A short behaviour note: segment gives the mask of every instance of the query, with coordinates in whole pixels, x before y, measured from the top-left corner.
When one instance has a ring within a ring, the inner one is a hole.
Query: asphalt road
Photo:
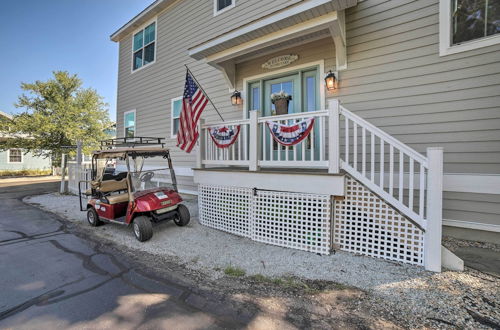
[[[90,328],[156,328],[177,329],[210,328],[237,328],[244,325],[240,320],[219,316],[196,307],[197,303],[204,298],[193,293],[192,288],[179,283],[174,277],[153,275],[124,255],[81,235],[77,235],[63,220],[20,201],[25,196],[57,190],[58,183],[38,181],[8,182],[0,179],[0,328],[31,329]]]

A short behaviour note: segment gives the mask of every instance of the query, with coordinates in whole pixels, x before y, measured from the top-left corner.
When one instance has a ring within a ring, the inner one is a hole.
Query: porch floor
[[[272,173],[281,174],[309,175],[339,176],[343,176],[347,174],[343,169],[338,173],[333,174],[329,173],[327,169],[303,168],[295,168],[273,167],[264,167],[266,168],[261,168],[257,171],[251,173],[259,173],[272,174]],[[235,166],[231,167],[221,167],[199,168],[193,168],[193,170],[198,171],[231,172],[239,172],[246,173],[251,172],[245,167],[238,167]]]

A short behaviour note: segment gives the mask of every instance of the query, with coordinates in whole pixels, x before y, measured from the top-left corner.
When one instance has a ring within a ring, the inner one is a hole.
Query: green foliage
[[[52,174],[52,170],[45,170],[33,169],[31,170],[25,169],[21,170],[0,170],[0,177],[21,176],[43,176],[50,175]]]
[[[107,104],[103,102],[103,98],[92,88],[82,88],[82,81],[75,75],[71,75],[65,71],[54,71],[53,78],[46,81],[37,81],[33,83],[22,83],[21,87],[25,92],[18,99],[16,107],[26,109],[23,113],[15,115],[9,126],[9,131],[14,137],[0,144],[0,150],[12,148],[22,148],[33,153],[38,156],[56,156],[68,151],[61,148],[66,145],[75,145],[79,139],[83,142],[84,152],[89,152],[98,146],[98,142],[106,137],[104,132],[111,124],[107,110]]]
[[[224,269],[224,273],[227,275],[237,277],[241,277],[245,275],[246,274],[244,270],[240,268],[236,267],[229,266]]]

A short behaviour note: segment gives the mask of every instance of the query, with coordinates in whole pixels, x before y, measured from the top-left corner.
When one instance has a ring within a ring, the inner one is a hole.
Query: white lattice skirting
[[[323,254],[329,254],[331,243],[331,216],[330,211],[331,205],[329,196],[325,195],[307,194],[258,190],[254,192],[253,189],[222,186],[199,185],[200,222],[207,226],[249,238],[260,242]]]
[[[346,175],[346,195],[343,200],[335,202],[333,228],[331,228],[331,198],[327,195],[308,194],[257,190],[225,186],[199,185],[199,197],[200,221],[203,225],[253,239],[260,242],[328,255],[332,248],[332,240],[345,251],[407,263],[422,265],[424,252],[423,233],[420,229],[356,180]]]
[[[344,200],[336,202],[334,214],[334,240],[342,250],[412,264],[423,265],[424,252],[423,231],[416,226],[360,183],[348,176],[346,176],[346,195]]]

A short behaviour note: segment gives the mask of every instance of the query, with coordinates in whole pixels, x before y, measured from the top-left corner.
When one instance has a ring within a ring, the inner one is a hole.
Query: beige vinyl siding
[[[346,107],[424,154],[427,146],[443,146],[445,150],[445,173],[500,173],[500,61],[500,45],[493,46],[443,57],[439,56],[438,0],[398,1],[367,0],[348,10],[346,14],[348,69],[340,73],[341,88],[336,95]]]
[[[338,97],[347,108],[424,154],[427,146],[442,146],[445,150],[445,173],[469,173],[500,174],[500,44],[444,57],[439,56],[438,0],[367,0],[346,11],[348,69],[340,72],[340,89],[334,93],[327,92],[327,97]],[[213,1],[184,0],[178,2],[158,16],[156,63],[131,74],[131,35],[120,41],[117,117],[118,136],[123,136],[123,112],[136,109],[137,135],[167,136],[167,146],[171,148],[175,167],[193,167],[195,163],[195,151],[190,155],[177,149],[175,140],[170,138],[171,99],[182,95],[185,75],[184,64],[188,64],[226,120],[242,118],[242,108],[230,105],[230,92],[221,73],[205,63],[188,57],[188,49],[223,33],[300,1],[279,1],[237,0],[236,7],[213,18]],[[500,195],[444,192],[444,218],[500,225]],[[271,53],[237,64],[237,89],[243,90],[243,78],[267,72],[259,66],[272,56],[295,53],[300,57],[292,66],[324,60],[326,71],[335,67],[334,46],[330,37]],[[207,123],[220,121],[216,113],[209,104],[203,115]],[[181,189],[196,190],[191,177],[179,177]],[[196,19],[197,25],[185,25],[190,18]]]

